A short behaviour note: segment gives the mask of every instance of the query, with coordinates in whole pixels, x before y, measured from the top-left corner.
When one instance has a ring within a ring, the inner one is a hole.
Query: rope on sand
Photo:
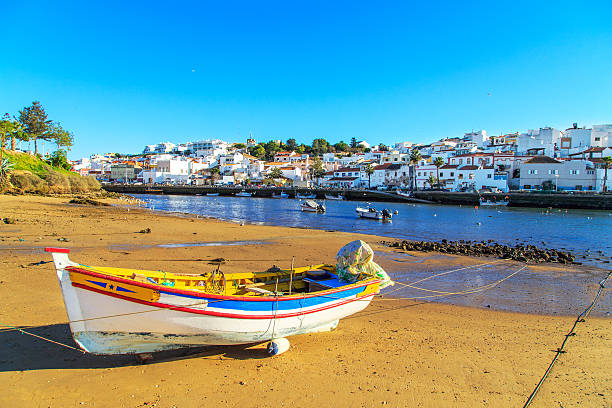
[[[559,348],[557,348],[555,356],[546,370],[544,374],[527,400],[523,406],[525,408],[529,406],[550,372],[552,369],[560,354],[565,353],[564,348],[570,336],[574,336],[575,334],[574,330],[579,323],[584,322],[594,307],[600,295],[612,273],[612,270],[603,280],[599,282],[600,286],[591,304],[578,316],[569,332],[565,336],[565,338]]]
[[[23,334],[29,335],[42,340],[71,349],[78,351],[84,354],[86,353],[85,351],[71,346],[66,344],[49,339],[26,331],[20,328],[12,326],[1,324],[0,325],[0,326],[14,330],[16,330]]]

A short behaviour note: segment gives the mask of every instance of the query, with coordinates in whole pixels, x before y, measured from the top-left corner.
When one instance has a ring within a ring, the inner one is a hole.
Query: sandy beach
[[[101,357],[86,354],[7,329],[0,329],[0,378],[5,389],[0,395],[0,407],[201,407],[230,406],[253,407],[359,406],[428,407],[521,407],[546,369],[576,317],[513,313],[421,301],[399,300],[385,297],[376,299],[365,311],[341,321],[336,331],[291,337],[291,350],[273,358],[266,357],[264,345],[207,348],[185,352],[164,352],[147,365],[138,364],[132,356]],[[385,238],[332,231],[240,224],[216,220],[155,213],[134,207],[69,205],[67,197],[0,196],[0,218],[10,218],[10,223],[0,223],[0,325],[23,327],[36,334],[74,347],[55,271],[49,255],[41,250],[47,246],[71,248],[71,259],[84,264],[196,273],[213,268],[205,260],[222,257],[228,260],[228,271],[264,270],[273,265],[289,267],[294,256],[296,266],[333,262],[338,248],[355,239],[364,239],[378,251],[392,251],[378,243]],[[576,331],[531,407],[612,407],[612,319],[589,317]],[[240,245],[204,246],[195,244],[241,241]],[[483,262],[483,258],[461,260],[462,264]],[[438,260],[427,260],[433,268]]]

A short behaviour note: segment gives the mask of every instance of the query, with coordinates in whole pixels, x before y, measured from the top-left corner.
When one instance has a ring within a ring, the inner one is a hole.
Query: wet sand
[[[271,407],[286,406],[450,406],[521,406],[536,385],[576,317],[520,313],[383,297],[374,301],[365,311],[343,320],[334,332],[294,336],[288,353],[272,358],[265,357],[265,346],[223,347],[160,354],[150,365],[138,365],[131,356],[103,357],[88,355],[9,330],[0,330],[0,378],[6,389],[0,396],[0,406],[198,407],[213,406]],[[376,244],[382,238],[348,233],[229,223],[215,220],[163,215],[129,207],[96,207],[67,205],[68,198],[18,197],[0,196],[0,217],[16,218],[15,224],[0,223],[0,324],[31,327],[28,331],[73,346],[66,320],[66,315],[54,269],[47,254],[40,249],[46,246],[70,247],[72,259],[80,263],[196,273],[213,268],[202,260],[221,257],[229,259],[226,270],[262,270],[274,265],[289,267],[293,255],[296,265],[331,262],[339,247],[354,239],[365,239],[379,252],[391,250]],[[593,316],[581,323],[534,402],[533,407],[566,406],[604,407],[612,405],[611,341],[612,319]],[[448,257],[440,258],[414,253],[430,271],[484,262],[483,258]],[[246,245],[188,246],[166,244],[213,243],[246,240]],[[137,233],[149,227],[152,233]],[[603,296],[611,296],[607,288]]]

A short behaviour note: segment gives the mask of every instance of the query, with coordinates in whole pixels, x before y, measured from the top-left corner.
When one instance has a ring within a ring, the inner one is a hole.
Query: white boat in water
[[[336,196],[325,194],[325,198],[329,200],[344,200],[344,196],[341,194],[339,194]]]
[[[299,194],[299,192],[296,196],[296,198],[301,199],[316,199],[316,194]]]
[[[396,194],[401,196],[406,197],[412,198],[414,196],[413,193],[409,192],[404,192],[400,190],[398,190],[397,189]]]
[[[224,272],[218,267],[199,275],[82,265],[69,260],[69,249],[45,248],[52,254],[73,338],[83,350],[96,354],[114,354],[147,353],[164,350],[211,345],[249,344],[269,341],[268,350],[270,354],[277,354],[279,344],[289,346],[285,336],[332,330],[337,326],[339,320],[365,309],[388,279],[387,275],[372,272],[372,268],[366,268],[349,281],[344,280],[345,269],[338,270],[332,265],[321,265],[283,270],[276,268],[261,272]]]
[[[507,199],[498,201],[499,200],[488,200],[483,197],[481,197],[479,201],[480,202],[480,206],[506,206],[510,203]]]
[[[253,193],[247,192],[243,190],[235,194],[236,197],[251,197]]]
[[[326,210],[325,206],[316,202],[312,200],[304,200],[300,205],[300,207],[303,212],[307,212],[324,213]]]
[[[357,207],[356,212],[360,218],[365,218],[379,220],[389,220],[393,217],[390,211],[386,209],[380,211],[373,207],[370,206],[366,208],[361,207]]]

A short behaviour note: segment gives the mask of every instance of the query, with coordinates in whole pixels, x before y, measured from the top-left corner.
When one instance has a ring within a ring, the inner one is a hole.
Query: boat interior
[[[178,274],[159,271],[153,271],[105,267],[94,267],[79,265],[77,268],[128,280],[177,289],[223,295],[246,296],[285,296],[300,293],[308,293],[326,290],[348,285],[348,283],[339,280],[335,272],[335,266],[326,264],[290,269],[281,269],[273,267],[265,271],[232,273],[222,272],[222,265],[218,264],[212,271],[196,275]],[[365,275],[359,277],[358,281],[374,279]]]

